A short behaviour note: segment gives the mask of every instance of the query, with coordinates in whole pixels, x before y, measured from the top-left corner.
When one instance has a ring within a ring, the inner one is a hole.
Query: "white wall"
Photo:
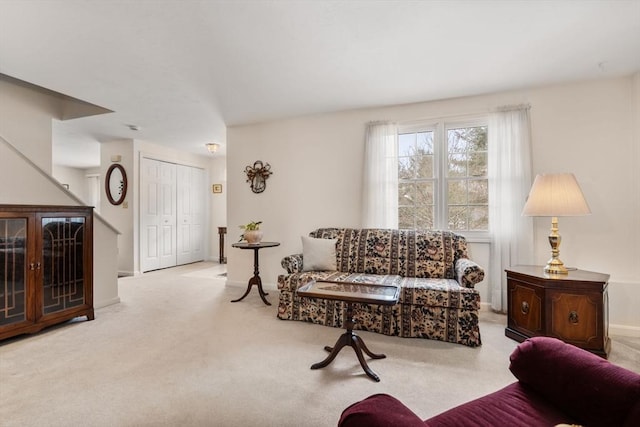
[[[63,103],[55,97],[40,92],[36,90],[8,82],[0,78],[0,136],[3,137],[45,172],[51,174],[52,168],[52,118],[58,118],[62,115]]]
[[[87,183],[86,172],[84,169],[63,166],[54,164],[52,174],[55,179],[62,184],[65,184],[69,186],[69,190],[86,203],[88,203]]]
[[[128,275],[133,275],[134,269],[134,254],[133,250],[134,244],[134,213],[133,202],[136,198],[135,194],[134,165],[134,141],[130,139],[122,139],[100,143],[100,187],[102,192],[100,202],[100,213],[119,230],[117,259],[118,273]],[[112,155],[121,155],[121,161],[117,163],[122,165],[127,176],[127,191],[123,203],[117,206],[111,205],[105,193],[105,181],[108,169],[114,163],[110,160]]]
[[[282,246],[263,250],[260,254],[261,277],[266,286],[274,289],[277,276],[285,271],[279,266],[282,256],[301,251],[300,236],[317,227],[332,226],[360,226],[361,181],[365,123],[374,120],[392,120],[403,123],[414,121],[486,112],[500,105],[531,103],[534,173],[553,172],[574,172],[594,213],[589,217],[561,218],[560,231],[563,236],[561,256],[566,265],[610,274],[610,333],[640,333],[640,310],[630,310],[640,298],[640,260],[638,256],[638,213],[637,166],[638,125],[633,120],[633,107],[638,101],[637,77],[625,77],[440,101],[331,113],[251,125],[230,127],[227,131],[228,205],[228,226],[230,231],[251,220],[263,220],[264,240],[280,241]],[[245,286],[252,270],[252,255],[233,248],[228,255],[228,285]],[[257,160],[269,162],[273,171],[264,194],[253,194],[245,181],[244,168]],[[536,263],[544,264],[549,257],[547,220],[535,220],[535,244]],[[488,267],[488,249],[481,243],[471,244],[472,258]],[[478,288],[484,301],[489,301],[489,283],[492,279],[488,276]]]
[[[0,134],[11,146],[0,140],[0,203],[8,204],[59,205],[76,205],[80,204],[71,193],[64,190],[51,176],[52,118],[59,118],[65,103],[58,98],[31,88],[6,82],[0,79]],[[94,217],[94,306],[98,308],[107,305],[119,302],[116,270],[110,267],[109,259],[96,268],[101,261],[107,258],[115,248],[116,232],[99,217]]]
[[[210,177],[208,183],[208,192],[210,195],[210,222],[212,234],[212,242],[210,254],[210,259],[217,262],[220,256],[218,227],[227,227],[227,197],[228,191],[226,175],[226,158],[218,155],[213,155],[210,161]],[[236,241],[236,230],[226,230],[224,253],[226,258],[230,249],[230,244]],[[212,184],[222,184],[222,193],[212,193]]]

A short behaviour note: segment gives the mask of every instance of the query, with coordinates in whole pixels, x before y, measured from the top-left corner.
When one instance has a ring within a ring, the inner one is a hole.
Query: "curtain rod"
[[[414,119],[400,121],[396,122],[400,125],[405,125],[418,124],[427,121],[439,120],[452,118],[461,119],[469,118],[475,116],[482,115],[494,112],[502,112],[518,110],[531,109],[531,105],[528,103],[523,104],[505,105],[491,108],[483,109],[461,113],[436,116],[430,116]]]
[[[494,109],[493,112],[502,112],[518,110],[527,110],[531,109],[531,105],[528,103],[524,104],[519,104],[509,105],[499,106]]]

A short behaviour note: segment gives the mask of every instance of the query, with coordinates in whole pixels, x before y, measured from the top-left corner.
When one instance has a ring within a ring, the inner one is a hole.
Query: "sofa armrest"
[[[342,413],[337,427],[423,427],[427,424],[401,402],[397,399],[387,394],[375,394],[361,401],[355,403],[346,408]]]
[[[636,373],[615,365],[600,357],[587,351],[550,337],[533,337],[518,345],[510,357],[510,370],[523,385],[532,389],[576,420],[585,425],[602,426],[640,425],[638,420],[640,403],[640,376]]]
[[[281,266],[286,270],[288,274],[298,273],[303,271],[303,254],[294,254],[290,255],[284,257],[281,262]]]
[[[457,280],[461,286],[469,288],[474,288],[475,284],[481,282],[484,278],[484,270],[476,263],[467,258],[459,258],[456,262],[455,267]]]

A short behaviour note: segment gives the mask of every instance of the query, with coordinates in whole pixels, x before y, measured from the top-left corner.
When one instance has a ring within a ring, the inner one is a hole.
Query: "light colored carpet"
[[[268,298],[274,306],[264,306],[255,289],[243,302],[229,303],[244,293],[244,288],[226,288],[223,267],[210,263],[199,263],[119,280],[121,303],[97,310],[95,321],[74,321],[51,328],[36,335],[11,339],[0,343],[0,425],[5,426],[224,426],[250,425],[273,426],[335,426],[342,410],[353,402],[375,393],[388,393],[397,397],[423,418],[498,389],[514,381],[508,369],[508,356],[518,344],[504,336],[505,316],[488,313],[482,314],[481,329],[483,346],[475,349],[436,341],[391,337],[365,332],[360,333],[370,350],[387,354],[387,359],[369,361],[369,366],[381,376],[381,383],[374,383],[363,373],[352,349],[345,348],[330,366],[313,372],[309,366],[325,358],[324,345],[333,345],[342,330],[299,322],[283,321],[276,318],[277,295],[272,290]],[[637,354],[627,355],[627,347],[614,341],[613,361],[640,372]]]

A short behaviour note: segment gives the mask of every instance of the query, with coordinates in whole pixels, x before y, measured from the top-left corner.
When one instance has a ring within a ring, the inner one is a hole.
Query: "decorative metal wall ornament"
[[[250,182],[251,190],[255,193],[259,193],[263,192],[266,188],[266,181],[272,173],[270,169],[271,167],[268,162],[264,164],[259,160],[254,162],[253,166],[248,166],[244,169],[247,176],[246,182]]]

